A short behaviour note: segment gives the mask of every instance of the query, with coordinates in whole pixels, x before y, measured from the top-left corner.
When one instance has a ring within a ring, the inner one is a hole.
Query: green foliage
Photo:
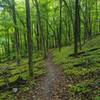
[[[4,81],[4,82],[8,88],[9,86],[9,77],[11,77],[11,73],[9,68],[7,67],[2,67],[0,70],[1,74],[0,72],[1,77]]]
[[[94,76],[96,78],[98,78],[97,72],[100,71],[100,37],[99,35],[95,37],[95,34],[99,33],[100,24],[98,20],[99,20],[100,14],[99,8],[100,6],[100,1],[94,0],[82,0],[80,1],[80,5],[81,9],[80,14],[81,22],[80,20],[81,31],[80,35],[81,43],[86,42],[86,43],[83,47],[83,49],[78,51],[80,52],[84,51],[84,54],[79,56],[78,58],[74,58],[73,56],[68,56],[73,53],[73,49],[74,37],[73,39],[74,28],[75,6],[75,0],[62,0],[62,8],[61,10],[62,16],[60,16],[60,5],[59,0],[37,0],[38,4],[38,12],[37,9],[36,4],[34,0],[30,0],[30,9],[31,27],[32,33],[33,55],[33,72],[34,80],[29,82],[31,87],[36,85],[36,81],[35,80],[45,74],[46,72],[43,66],[44,61],[43,60],[42,54],[43,50],[43,41],[44,39],[44,45],[48,46],[50,48],[60,45],[58,39],[59,41],[61,37],[61,46],[65,46],[67,45],[69,47],[62,47],[62,49],[60,53],[58,49],[53,50],[54,64],[59,64],[63,70],[63,71],[67,78],[67,76],[71,76],[72,79],[75,78],[79,81],[81,76],[82,77],[86,77],[90,78]],[[27,48],[28,46],[26,26],[26,17],[25,0],[13,0],[15,1],[16,25],[14,25],[13,21],[13,17],[12,0],[0,0],[0,63],[1,61],[0,66],[4,67],[5,71],[0,71],[4,77],[2,78],[9,80],[9,82],[13,82],[14,81],[20,76],[24,79],[28,80],[29,79],[28,72],[29,74],[28,63],[28,55]],[[80,85],[73,86],[72,89],[74,92],[83,93],[87,92],[87,86],[86,86],[82,84],[78,84]],[[13,70],[10,70],[12,77],[7,77],[9,76],[9,72],[6,68],[5,70],[5,63],[6,65]],[[15,34],[16,29],[18,29],[17,35],[18,37],[18,41],[19,47],[16,43],[16,38],[14,32]],[[15,59],[17,59],[20,58],[21,62],[20,61],[20,66],[16,66]],[[91,33],[93,37],[93,39],[87,38],[83,35],[89,34]],[[4,85],[3,79],[0,79],[0,85]],[[97,48],[98,47],[99,49],[93,51],[89,51],[90,49]],[[61,36],[59,35],[60,31],[59,27],[60,25],[61,23]],[[17,45],[19,48],[18,53],[16,53],[16,49]],[[26,86],[26,87],[22,89],[28,90],[30,88]],[[40,11],[40,19],[38,19],[38,14]],[[41,34],[45,35],[43,40],[42,38]],[[41,21],[41,25],[40,26],[39,20]],[[75,65],[80,65],[76,68]],[[41,27],[43,32],[41,33]],[[9,93],[6,94],[9,95]],[[13,29],[16,28],[15,30]]]
[[[98,62],[100,59],[100,55],[98,54],[100,51],[100,49],[98,49],[95,51],[88,51],[91,50],[91,46],[89,45],[94,44],[94,46],[92,45],[93,48],[99,48],[99,45],[98,44],[96,45],[100,39],[100,37],[97,37],[97,39],[93,39],[89,42],[88,43],[89,46],[87,48],[87,44],[85,45],[82,51],[86,51],[86,53],[84,53],[88,56],[84,56],[80,55],[78,58],[70,57],[69,56],[73,51],[71,50],[73,50],[72,46],[70,47],[66,47],[62,48],[62,51],[60,52],[57,50],[56,49],[53,53],[54,58],[54,62],[57,64],[58,64],[62,65],[60,66],[63,67],[63,70],[66,76],[68,75],[72,75],[77,77],[78,76],[86,75],[90,73],[94,73],[99,70],[100,70],[100,64]],[[78,64],[80,64],[80,65],[79,67],[75,67],[73,66]],[[94,43],[95,41],[95,45]]]
[[[73,86],[70,88],[71,92],[75,93],[76,94],[82,94],[86,93],[90,91],[87,86],[87,84],[78,84],[74,86]]]
[[[13,96],[11,92],[7,92],[5,93],[1,93],[0,96],[0,100],[5,100],[3,99],[7,100],[6,99],[10,100],[14,100],[15,97]]]
[[[98,89],[96,84],[100,81],[98,80],[92,79],[88,80],[90,79],[86,80],[85,80],[78,83],[72,84],[67,87],[69,87],[68,90],[70,94],[71,95],[75,96],[79,95],[83,97],[85,99],[97,100],[95,99],[98,98],[99,98],[100,91],[98,86]],[[86,97],[85,98],[85,96],[86,96]]]
[[[98,95],[100,94],[100,90],[99,89],[94,92],[97,96]]]
[[[33,74],[33,78],[31,79],[29,78],[28,71],[28,62],[27,58],[25,58],[21,60],[21,63],[18,67],[14,61],[8,61],[7,64],[5,63],[6,64],[2,63],[0,65],[0,73],[4,73],[2,74],[5,75],[5,72],[7,77],[1,78],[0,79],[0,86],[4,85],[5,83],[2,81],[6,78],[9,80],[9,83],[12,82],[16,81],[18,79],[19,75],[22,79],[27,80],[27,81],[26,85],[22,86],[19,88],[18,87],[19,92],[23,92],[22,93],[26,91],[28,91],[34,88],[37,84],[37,79],[44,75],[46,73],[45,69],[43,65],[44,61],[42,55],[41,57],[41,53],[37,52],[39,53],[35,53],[33,54],[34,58]],[[14,100],[15,97],[13,96],[12,91],[8,91],[6,92],[5,92],[1,94],[0,95],[0,100],[2,100],[6,99],[7,96],[7,100]],[[8,77],[10,75],[11,73],[11,77]],[[9,67],[6,67],[7,66]]]
[[[71,56],[72,57],[68,56],[73,53],[73,46],[69,47],[63,47],[60,53],[57,49],[53,51],[53,55],[54,59],[53,58],[54,63],[58,64],[62,68],[64,73],[67,78],[66,79],[68,80],[69,84],[69,86],[66,86],[67,88],[68,93],[69,91],[69,95],[71,99],[72,100],[74,100],[77,95],[84,96],[84,100],[89,100],[93,98],[93,100],[99,100],[100,96],[99,97],[100,92],[98,88],[100,87],[99,84],[98,80],[96,79],[99,79],[99,74],[96,74],[100,72],[100,65],[99,60],[100,62],[100,57],[99,52],[100,54],[100,49],[99,49],[100,47],[98,41],[100,41],[100,37],[95,37],[95,38],[87,42],[88,43],[84,45],[82,50],[78,52],[84,52],[84,54],[83,55],[79,55],[78,59]],[[98,49],[91,51],[91,50],[95,48],[99,48]],[[84,55],[86,56],[83,56]],[[75,66],[76,65],[78,66]]]
[[[100,96],[97,96],[93,99],[96,100],[100,100]]]

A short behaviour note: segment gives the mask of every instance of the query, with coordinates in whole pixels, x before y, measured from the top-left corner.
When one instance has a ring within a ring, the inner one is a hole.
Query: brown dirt
[[[47,70],[47,74],[46,75],[42,80],[36,89],[32,91],[28,91],[28,93],[25,93],[23,97],[25,99],[19,99],[22,100],[68,100],[66,96],[66,91],[65,86],[66,84],[64,76],[62,72],[57,65],[54,64],[52,60],[52,56],[49,54],[47,59],[45,60],[45,64],[44,64]]]

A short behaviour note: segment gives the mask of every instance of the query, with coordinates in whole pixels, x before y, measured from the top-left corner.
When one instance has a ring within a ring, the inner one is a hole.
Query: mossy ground
[[[82,48],[83,49],[78,52],[84,52],[78,56],[80,57],[75,58],[74,56],[70,56],[73,54],[73,45],[69,47],[63,47],[60,53],[58,49],[55,49],[53,52],[53,58],[54,63],[60,65],[60,66],[63,71],[65,75],[67,80],[69,81],[69,85],[66,85],[67,90],[69,94],[69,100],[91,100],[91,99],[95,100],[99,100],[100,98],[100,82],[99,78],[100,74],[100,37],[95,37],[95,39],[92,39],[88,41],[87,42]],[[88,60],[89,60],[89,63],[87,64],[84,63]],[[94,87],[91,86],[91,84],[94,84]],[[96,85],[97,84],[99,85]]]
[[[70,100],[100,100],[100,82],[99,78],[100,74],[100,41],[100,37],[95,37],[95,39],[92,39],[88,41],[87,42],[82,48],[83,49],[79,51],[80,53],[80,54],[76,59],[73,55],[73,45],[68,47],[63,47],[60,53],[58,49],[54,49],[52,53],[53,53],[53,62],[58,65],[59,65],[63,72],[64,72],[66,79],[67,82],[65,87],[66,87],[66,94],[69,99]],[[19,92],[17,93],[24,93],[25,91],[29,91],[34,88],[37,84],[39,77],[43,76],[46,72],[46,71],[43,65],[44,63],[44,61],[42,55],[39,53],[35,53],[33,59],[34,62],[33,67],[34,78],[30,79],[29,77],[28,68],[28,59],[24,58],[21,61],[21,62],[20,66],[16,66],[16,65],[15,61],[9,61],[5,63],[0,63],[0,68],[8,66],[8,67],[12,69],[10,71],[12,75],[9,79],[10,82],[12,82],[16,80],[19,76],[26,80],[27,80],[27,84],[19,88]],[[0,93],[0,100],[14,100],[15,97],[15,100],[16,100],[16,96],[13,95],[12,91],[5,91],[7,92]],[[0,85],[1,87],[4,83],[3,79],[1,77],[0,79]]]
[[[25,58],[21,59],[20,65],[18,67],[15,62],[16,61],[9,61],[5,63],[0,63],[0,67],[1,69],[5,67],[9,67],[11,70],[10,69],[11,77],[9,78],[9,82],[13,82],[16,81],[19,76],[23,79],[26,80],[27,80],[27,84],[22,86],[19,88],[18,87],[18,92],[21,92],[19,93],[26,91],[28,91],[36,86],[38,81],[37,80],[46,73],[46,71],[43,64],[44,62],[43,58],[41,54],[42,53],[37,53],[33,54],[33,77],[34,78],[30,79],[28,69],[28,59]],[[0,93],[0,100],[14,100],[15,96],[13,95],[12,91],[7,91],[2,93]],[[1,86],[5,84],[3,79],[1,77],[0,79],[0,86]],[[1,74],[1,70],[0,72]]]

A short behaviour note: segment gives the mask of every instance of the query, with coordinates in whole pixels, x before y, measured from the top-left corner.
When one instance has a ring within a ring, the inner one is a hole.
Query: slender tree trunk
[[[39,26],[37,21],[36,28],[36,36],[37,46],[37,50],[39,50],[40,49],[39,44]]]
[[[7,39],[8,51],[8,58],[10,55],[10,40],[9,31],[7,29]]]
[[[74,37],[74,54],[76,58],[78,55],[78,44],[79,40],[80,28],[80,4],[79,6],[80,0],[76,0],[75,3],[75,24]]]
[[[60,19],[59,32],[59,41],[58,39],[59,45],[59,51],[61,51],[61,40],[62,34],[61,36],[62,32],[62,0],[59,1],[60,5]]]
[[[46,25],[47,35],[46,44],[47,52],[49,48],[49,35],[48,24],[46,20]]]
[[[26,4],[26,20],[27,32],[28,46],[28,56],[29,62],[28,60],[29,66],[29,75],[30,77],[33,76],[33,67],[32,54],[32,35],[31,28],[30,15],[30,5],[29,1],[31,0],[25,0]]]
[[[18,66],[20,63],[20,56],[19,43],[18,35],[19,33],[18,34],[17,22],[16,13],[15,2],[16,1],[12,0],[13,4],[12,2],[12,10],[13,16],[14,30],[15,39],[15,43],[16,47],[15,45],[16,51],[16,59]]]
[[[47,57],[46,50],[45,40],[44,37],[42,25],[41,21],[40,12],[37,0],[35,0],[36,7],[37,11],[38,17],[39,26],[41,35],[43,48],[44,54],[44,58],[46,58]]]

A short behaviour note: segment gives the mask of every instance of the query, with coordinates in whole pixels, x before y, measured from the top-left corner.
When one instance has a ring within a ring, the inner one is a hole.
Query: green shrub
[[[86,93],[90,91],[87,86],[88,85],[82,84],[78,84],[73,86],[70,88],[70,89],[72,93],[78,94],[82,94]]]

